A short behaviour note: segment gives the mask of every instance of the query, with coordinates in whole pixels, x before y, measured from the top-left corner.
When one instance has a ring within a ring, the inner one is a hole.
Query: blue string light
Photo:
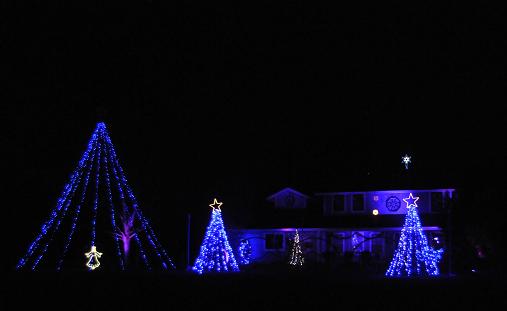
[[[19,261],[15,269],[19,269],[23,268],[36,249],[39,247],[39,243],[46,235],[48,231],[52,226],[63,205],[67,199],[70,192],[74,187],[74,185],[78,176],[81,175],[83,168],[89,157],[90,152],[92,149],[92,142],[97,138],[98,126],[94,132],[86,150],[80,160],[77,167],[73,172],[70,177],[70,181],[65,185],[63,190],[57,201],[56,206],[51,213],[49,218],[42,226],[40,232],[35,239],[30,245],[25,255]]]
[[[101,164],[100,166],[101,160],[101,141],[99,138],[98,142],[97,163],[96,177],[95,175],[95,197],[93,209],[92,226],[90,247],[92,247],[96,245],[95,241],[96,239],[96,221],[98,209],[99,195],[100,170]],[[103,123],[99,123],[98,127],[99,129],[99,136],[101,131],[103,131],[104,125]]]
[[[109,158],[110,161],[114,179],[115,179],[120,196],[120,200],[125,200],[125,196],[124,191],[122,187],[121,180],[118,175],[117,166],[119,165],[114,152],[114,148],[106,130],[105,129],[105,134],[106,148],[108,152]],[[135,240],[144,263],[148,270],[151,270],[151,266],[148,261],[146,254],[143,247],[138,235],[137,233],[134,237]]]
[[[93,148],[91,160],[90,160],[83,187],[81,193],[80,201],[79,202],[75,209],[74,218],[73,216],[72,222],[71,229],[65,243],[64,249],[60,258],[57,265],[57,271],[60,271],[62,267],[64,259],[67,253],[73,237],[76,228],[80,213],[81,207],[83,204],[86,196],[86,192],[91,174],[95,157],[95,153],[97,149],[97,141],[95,136],[91,139],[90,143],[93,144]]]
[[[220,205],[223,203],[218,203],[218,209],[214,205],[216,202],[216,198],[214,204],[210,205],[213,209],[210,222],[207,228],[203,242],[200,249],[200,253],[196,260],[192,270],[197,273],[200,274],[212,272],[235,272],[239,271],[232,249],[228,241],[221,214]]]
[[[63,263],[75,235],[82,208],[87,196],[87,191],[91,175],[94,169],[95,187],[92,191],[91,222],[91,247],[93,251],[97,238],[97,222],[98,208],[103,200],[107,200],[110,208],[112,231],[116,231],[116,207],[113,198],[112,185],[116,185],[122,203],[125,199],[125,192],[127,193],[137,217],[144,230],[144,235],[162,262],[162,267],[167,269],[169,264],[174,268],[172,262],[158,241],[147,219],[143,216],[131,189],[128,184],[115,152],[104,123],[97,124],[86,150],[83,154],[76,168],[71,175],[69,181],[64,187],[55,207],[52,211],[49,218],[43,224],[39,233],[29,247],[26,253],[19,261],[16,268],[21,269],[37,255],[31,266],[32,270],[36,268],[43,258],[59,230],[61,222],[67,217],[71,217],[71,224],[69,233],[64,239],[63,251],[60,256],[56,267],[58,271],[62,269]],[[140,255],[146,267],[151,270],[148,256],[143,247],[139,234],[134,234],[134,238],[137,244]],[[125,271],[125,264],[117,235],[113,234],[116,251],[121,269]],[[98,188],[102,187],[101,177],[105,183],[107,198],[103,198]],[[80,196],[75,194],[78,188],[81,192]],[[98,262],[94,268],[99,268]],[[74,204],[73,215],[71,213]],[[111,178],[110,169],[113,173]]]
[[[84,167],[81,173],[78,177],[77,182],[74,183],[71,192],[66,201],[66,203],[61,214],[57,219],[56,225],[55,225],[50,237],[45,244],[43,249],[40,254],[34,262],[32,266],[32,270],[35,270],[37,266],[43,257],[46,253],[49,246],[53,240],[56,233],[58,232],[62,219],[64,219],[67,214],[67,211],[74,197],[75,192],[77,189],[86,170],[86,167]],[[89,163],[88,170],[91,170],[93,165],[93,160],[95,153],[96,146],[95,143],[92,149],[92,159]],[[88,159],[83,163],[88,163]],[[97,141],[95,138],[95,142]]]
[[[387,271],[386,276],[391,277],[414,276],[439,276],[439,270],[438,264],[442,257],[443,249],[435,250],[429,246],[426,236],[423,231],[419,217],[416,209],[418,197],[413,197],[411,193],[409,198],[403,200],[407,203],[408,212],[405,219],[405,223],[401,233],[399,242],[393,258]]]
[[[132,203],[136,216],[140,222],[143,228],[146,237],[152,247],[161,261],[163,269],[167,269],[167,263],[168,263],[174,268],[173,264],[160,244],[153,231],[149,223],[142,213],[138,206],[137,200],[132,190],[129,185],[125,175],[116,155],[115,151],[114,146],[111,142],[109,136],[106,136],[106,140],[110,149],[110,152],[117,168],[117,177],[119,176],[121,183],[124,187],[128,196]],[[167,262],[164,262],[164,257],[161,255],[164,254],[166,258]]]
[[[72,189],[69,196],[66,199],[66,203],[63,209],[59,215],[56,219],[56,223],[52,228],[50,236],[46,241],[39,255],[34,262],[31,268],[33,270],[35,270],[37,266],[47,251],[49,244],[53,241],[55,234],[59,229],[62,219],[66,216],[68,208],[74,196],[76,190],[81,178],[82,174],[79,175],[77,182],[73,183]]]
[[[238,250],[239,264],[242,265],[246,265],[250,264],[251,260],[252,247],[249,241],[245,239],[241,241]]]
[[[111,209],[110,208],[111,214],[111,218],[112,228],[115,229],[117,228],[116,224],[114,207],[112,194],[111,190],[111,186],[110,177],[108,169],[108,163],[107,148],[103,149],[104,154],[103,161],[106,180],[106,185],[108,197],[108,199]],[[114,237],[121,269],[125,271],[125,266],[122,254],[121,255],[121,250],[119,241],[118,236],[114,233]],[[104,132],[101,133],[101,134],[103,138]]]

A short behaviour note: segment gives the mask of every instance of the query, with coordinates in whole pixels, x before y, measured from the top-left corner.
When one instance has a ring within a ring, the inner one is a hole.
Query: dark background
[[[462,229],[461,241],[472,231],[490,244],[490,253],[498,257],[503,252],[505,145],[506,59],[505,8],[477,4],[470,8],[461,3],[426,3],[422,5],[384,2],[328,7],[296,1],[219,4],[214,2],[204,5],[189,1],[176,8],[165,7],[155,0],[132,3],[96,4],[87,2],[71,7],[65,2],[48,6],[42,2],[29,5],[18,3],[4,11],[2,26],[3,73],[8,81],[3,85],[2,114],[8,126],[3,152],[8,157],[3,209],[8,231],[9,267],[13,268],[55,203],[59,193],[84,150],[97,121],[105,120],[122,164],[146,215],[151,218],[160,239],[180,268],[185,266],[186,213],[193,213],[193,251],[195,255],[209,217],[209,203],[215,195],[223,201],[224,219],[228,226],[248,225],[249,216],[261,213],[267,196],[288,185],[308,194],[321,191],[407,188],[458,188],[460,200],[455,226]],[[413,156],[413,164],[408,176],[400,162],[405,152]]]

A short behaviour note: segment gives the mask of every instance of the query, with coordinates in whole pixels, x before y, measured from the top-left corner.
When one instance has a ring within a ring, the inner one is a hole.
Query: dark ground
[[[332,310],[385,310],[442,309],[467,310],[492,308],[503,310],[507,305],[505,283],[500,278],[488,276],[446,277],[435,279],[386,279],[382,277],[363,277],[326,274],[293,273],[255,274],[244,273],[231,275],[204,276],[190,275],[185,273],[149,274],[109,274],[99,273],[42,274],[20,273],[11,276],[6,290],[7,310],[15,310],[46,306],[56,309],[74,310],[79,309],[129,309],[150,310],[157,309],[170,310],[174,309],[217,310],[229,309],[234,310],[253,309],[257,310],[322,308]]]

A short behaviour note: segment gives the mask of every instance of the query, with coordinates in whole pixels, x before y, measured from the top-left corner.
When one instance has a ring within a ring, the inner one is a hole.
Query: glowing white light
[[[303,266],[304,262],[304,259],[303,254],[301,248],[298,231],[296,228],[296,231],[294,239],[294,243],[292,248],[291,257],[289,264],[291,265],[298,266]]]
[[[97,251],[95,246],[92,246],[90,252],[85,253],[85,256],[90,259],[88,261],[86,264],[86,266],[92,270],[93,270],[99,267],[100,265],[100,263],[98,259],[99,258],[104,254],[102,253]]]
[[[373,215],[377,216],[379,213],[378,209],[375,209],[372,211]]]
[[[224,202],[218,202],[216,198],[215,197],[213,203],[209,205],[209,206],[213,208],[213,210],[221,211],[221,209],[220,208],[223,203]]]
[[[405,166],[405,167],[408,171],[408,166],[411,162],[411,157],[406,154],[406,155],[402,157],[402,162]]]
[[[408,198],[404,198],[403,200],[407,205],[407,209],[411,207],[411,206],[418,207],[416,203],[419,199],[419,197],[413,197],[413,195],[414,194],[410,193]],[[410,204],[409,202],[410,200]]]

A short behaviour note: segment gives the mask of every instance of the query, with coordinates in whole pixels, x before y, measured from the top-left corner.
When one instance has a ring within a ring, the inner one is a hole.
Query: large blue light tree
[[[174,266],[155,234],[150,223],[141,210],[123,171],[104,123],[99,122],[77,167],[71,175],[70,180],[65,186],[54,209],[23,257],[19,261],[15,268],[37,270],[43,262],[47,268],[60,270],[66,266],[69,260],[68,266],[78,266],[80,262],[90,270],[95,270],[101,266],[99,258],[110,258],[107,269],[117,269],[124,270],[128,268],[131,255],[131,240],[135,242],[136,253],[148,271],[157,266],[166,269]]]
[[[407,204],[407,213],[404,226],[401,232],[399,243],[385,276],[392,277],[415,276],[435,276],[439,275],[439,269],[438,264],[442,256],[443,249],[436,250],[431,247],[422,229],[421,223],[416,209],[417,205],[416,203],[419,197],[414,197],[411,192],[408,198],[403,199]]]
[[[228,241],[227,234],[224,227],[220,206],[223,204],[215,199],[211,205],[212,209],[211,219],[206,231],[204,239],[200,249],[200,253],[196,260],[192,270],[199,274],[217,272],[236,272],[240,270],[234,256],[232,249]]]

